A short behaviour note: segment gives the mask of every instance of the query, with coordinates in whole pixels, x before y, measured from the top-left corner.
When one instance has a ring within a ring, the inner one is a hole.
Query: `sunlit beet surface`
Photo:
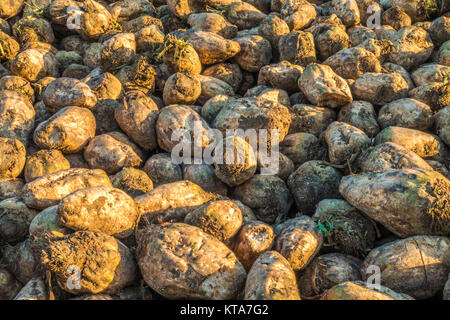
[[[450,300],[450,1],[444,0],[80,0],[0,0],[0,300],[428,300]],[[212,315],[214,311],[187,304],[179,315]],[[252,313],[264,314],[264,305]]]

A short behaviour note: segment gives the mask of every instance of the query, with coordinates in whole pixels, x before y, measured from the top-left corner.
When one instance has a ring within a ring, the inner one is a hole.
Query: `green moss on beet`
[[[431,229],[434,231],[447,233],[450,229],[450,185],[444,177],[437,173],[429,173],[436,176],[434,185],[432,185],[429,183],[425,185],[427,193],[431,195],[434,199],[426,213],[426,214],[431,220]]]
[[[424,213],[425,222],[430,225],[430,231],[434,233],[442,233],[446,234],[450,229],[450,185],[447,179],[437,172],[433,171],[424,171],[421,175],[409,180],[408,183],[409,187],[404,194],[405,203],[419,203],[424,201],[428,201],[427,209]]]

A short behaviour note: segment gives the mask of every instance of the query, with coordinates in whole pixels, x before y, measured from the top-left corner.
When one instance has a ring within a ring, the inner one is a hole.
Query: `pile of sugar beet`
[[[450,299],[450,2],[446,0],[152,0],[1,0],[0,13],[0,299],[30,300],[61,299],[105,300],[120,299],[395,299]],[[260,141],[257,153],[245,137],[223,136],[229,142],[222,155],[238,154],[239,163],[175,164],[170,157],[176,144],[171,137],[179,129],[193,136],[196,123],[200,123],[200,138],[191,143],[203,149],[211,140],[210,129],[278,130],[280,137],[277,174],[262,174],[267,162],[262,161],[259,152],[270,145]]]

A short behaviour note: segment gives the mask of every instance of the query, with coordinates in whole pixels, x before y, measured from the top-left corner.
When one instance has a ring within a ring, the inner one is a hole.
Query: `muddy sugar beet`
[[[295,300],[375,300],[450,299],[450,1],[440,0],[81,0],[0,0],[0,300],[132,300],[136,299]]]

